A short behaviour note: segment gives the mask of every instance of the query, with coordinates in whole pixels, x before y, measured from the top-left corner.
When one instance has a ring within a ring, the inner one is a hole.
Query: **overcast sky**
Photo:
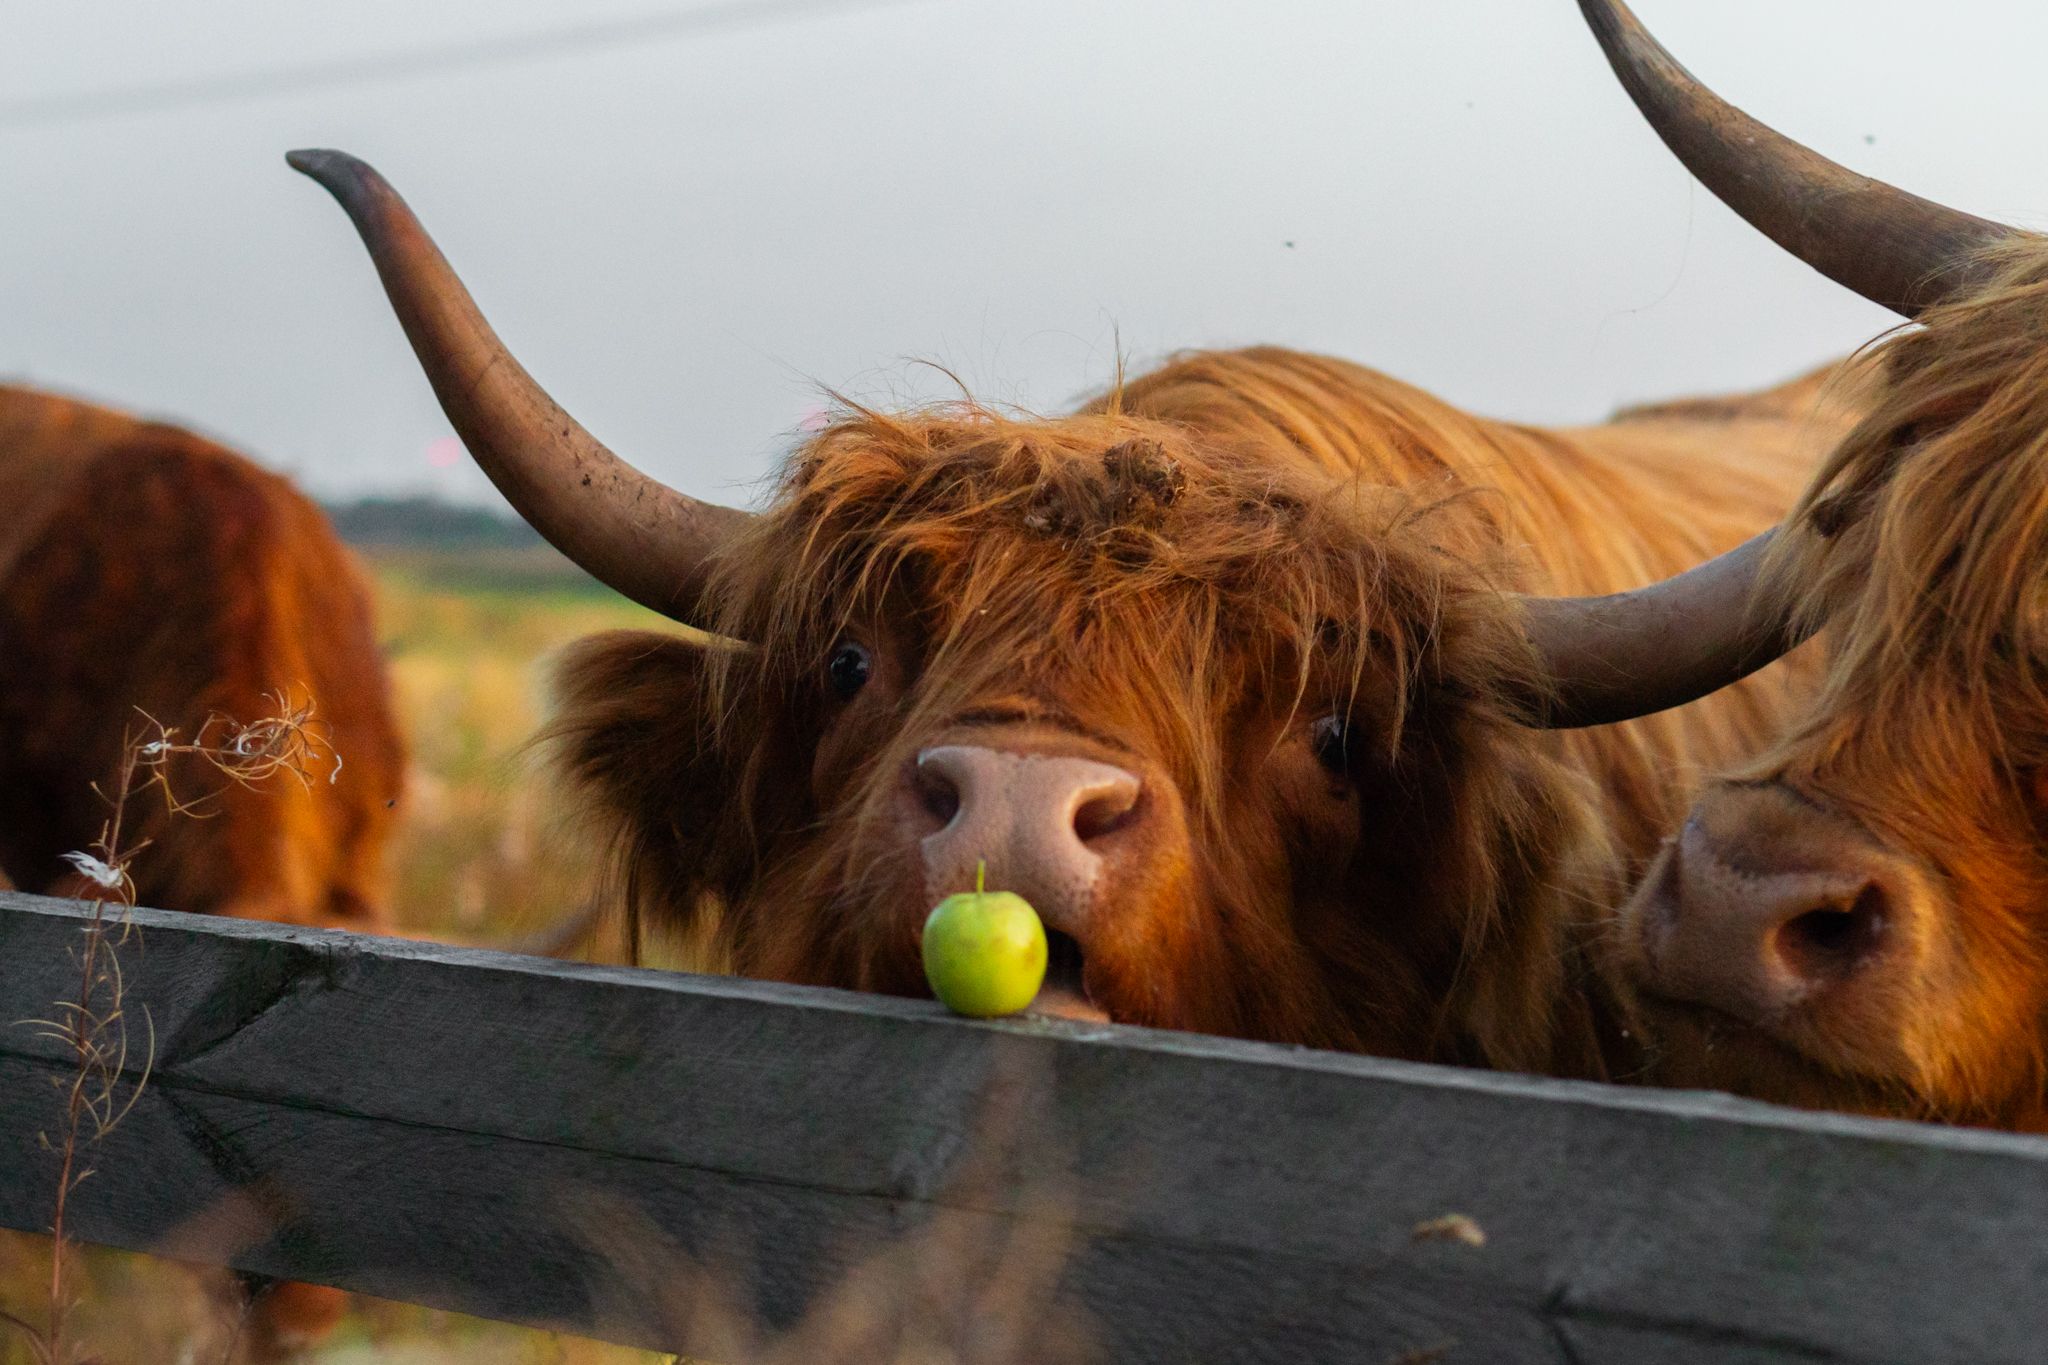
[[[919,359],[943,362],[984,397],[1055,410],[1107,379],[1118,346],[1140,364],[1179,347],[1280,343],[1364,360],[1485,413],[1534,420],[1590,420],[1626,400],[1765,384],[1857,345],[1888,319],[1780,254],[1690,184],[1620,94],[1570,0],[674,0],[103,0],[0,2],[0,374],[189,422],[330,494],[421,488],[480,498],[482,479],[451,456],[447,429],[339,209],[281,161],[291,146],[338,146],[373,161],[408,197],[529,370],[619,452],[696,495],[748,499],[828,384],[869,400],[945,391]],[[2034,0],[1639,0],[1637,10],[1684,62],[1737,103],[1839,160],[1959,206],[2035,226],[2048,223],[2048,8]]]

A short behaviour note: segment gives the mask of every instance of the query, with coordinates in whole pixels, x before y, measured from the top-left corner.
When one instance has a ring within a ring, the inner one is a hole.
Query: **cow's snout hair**
[[[928,904],[974,886],[984,865],[988,889],[1013,890],[1030,902],[1050,927],[1085,943],[1093,902],[1107,864],[1144,857],[1144,782],[1125,768],[1078,756],[953,742],[924,749],[916,758],[916,779],[924,817],[942,824],[919,840]]]

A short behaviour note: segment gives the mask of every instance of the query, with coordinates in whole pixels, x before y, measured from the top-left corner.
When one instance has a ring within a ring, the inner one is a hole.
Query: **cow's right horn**
[[[288,164],[323,185],[349,214],[370,253],[396,314],[446,414],[477,462],[522,517],[574,562],[618,592],[671,618],[698,625],[713,550],[746,525],[748,513],[694,500],[654,480],[613,454],[561,409],[508,352],[409,207],[373,167],[339,150],[302,150],[287,154]]]
[[[1700,83],[1657,42],[1621,0],[1580,0],[1581,10],[1624,87],[1651,126],[1697,180],[1748,222],[1804,262],[1860,295],[1908,318],[1959,295],[1987,278],[1983,250],[2022,233],[2018,230],[1959,211],[1850,171],[1737,110]]]
[[[1623,721],[1683,704],[1730,685],[1781,656],[1802,641],[1797,624],[1757,591],[1760,569],[1775,531],[1768,531],[1695,568],[1644,588],[1597,597],[1523,599],[1525,628],[1550,680],[1547,693],[1526,699],[1533,724],[1546,728],[1569,728]]]

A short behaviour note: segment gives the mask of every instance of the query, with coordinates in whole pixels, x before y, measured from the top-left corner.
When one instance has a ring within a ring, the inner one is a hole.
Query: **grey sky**
[[[429,461],[446,428],[340,211],[280,159],[294,145],[339,146],[375,162],[408,196],[527,366],[599,435],[654,473],[700,495],[747,497],[828,383],[868,400],[946,391],[915,359],[943,362],[984,397],[1055,409],[1108,378],[1117,344],[1140,364],[1177,347],[1275,342],[1355,357],[1492,415],[1589,420],[1624,400],[1763,384],[1867,340],[1888,318],[1789,261],[1689,184],[1615,87],[1571,0],[1116,0],[750,0],[708,3],[709,20],[671,22],[708,0],[197,0],[0,3],[0,373],[191,422],[330,493],[406,487],[480,497],[480,477]],[[1639,0],[1637,11],[1695,71],[1753,112],[1842,161],[1965,208],[2037,226],[2048,219],[2048,7],[2005,0]],[[137,108],[82,97],[194,80],[218,82],[213,100]],[[416,54],[482,42],[496,55],[430,69]],[[604,44],[592,28],[642,24],[638,39]]]

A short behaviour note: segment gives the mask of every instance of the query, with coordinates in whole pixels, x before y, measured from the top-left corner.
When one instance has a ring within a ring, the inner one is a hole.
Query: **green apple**
[[[930,912],[923,929],[922,954],[926,977],[936,997],[956,1013],[973,1017],[991,1017],[1020,1012],[1036,998],[1047,966],[1047,942],[1040,918],[1028,902],[1014,893],[984,890],[985,866],[977,868],[976,891],[949,895]]]

